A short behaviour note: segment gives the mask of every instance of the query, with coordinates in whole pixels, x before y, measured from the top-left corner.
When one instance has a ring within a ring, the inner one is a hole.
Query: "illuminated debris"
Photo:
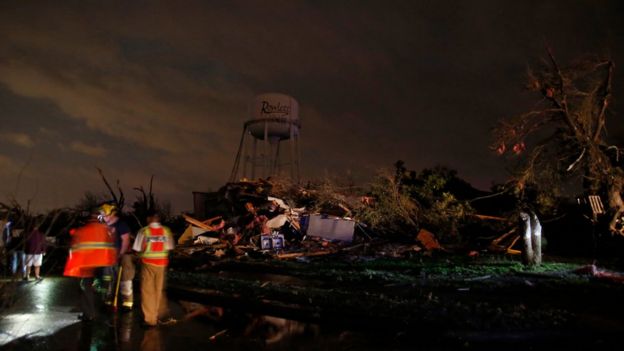
[[[513,228],[495,239],[489,244],[488,250],[493,252],[504,253],[515,255],[518,255],[522,252],[518,249],[513,248],[520,239],[520,235],[516,233],[516,228]]]
[[[418,234],[416,238],[424,247],[427,251],[440,250],[444,250],[444,249],[440,244],[434,234],[430,232],[425,229],[421,229]]]
[[[307,230],[307,234],[330,240],[336,240],[352,242],[355,228],[355,221],[346,218],[332,217],[316,214],[309,215],[309,222]]]

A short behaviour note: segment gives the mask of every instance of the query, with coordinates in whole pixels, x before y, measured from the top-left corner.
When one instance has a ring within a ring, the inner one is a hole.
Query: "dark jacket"
[[[45,234],[35,229],[27,235],[25,243],[25,250],[24,248],[26,254],[41,254],[45,253],[46,247],[46,241]]]

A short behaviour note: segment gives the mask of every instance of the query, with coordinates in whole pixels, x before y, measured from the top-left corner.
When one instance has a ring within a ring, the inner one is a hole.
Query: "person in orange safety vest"
[[[141,286],[141,307],[144,319],[144,325],[150,327],[158,325],[158,318],[163,316],[167,310],[166,301],[163,290],[165,285],[166,271],[168,264],[168,254],[174,247],[174,240],[170,229],[160,224],[160,216],[155,211],[149,211],[147,219],[149,225],[141,229],[136,238],[133,246],[133,250],[138,252],[142,262],[140,288]]]
[[[85,321],[91,321],[95,316],[94,288],[93,284],[96,268],[111,266],[116,263],[117,256],[112,237],[106,225],[98,222],[97,217],[98,213],[96,212],[91,214],[89,222],[85,225],[72,231],[72,241],[68,259],[66,263],[63,275],[66,276],[80,278],[81,295],[80,302],[82,314],[79,318]]]

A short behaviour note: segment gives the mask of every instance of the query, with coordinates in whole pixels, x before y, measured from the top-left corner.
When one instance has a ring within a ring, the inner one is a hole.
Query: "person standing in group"
[[[110,267],[116,263],[117,259],[117,253],[115,249],[114,243],[107,226],[98,221],[98,211],[94,211],[91,215],[87,224],[77,229],[71,231],[72,237],[71,247],[69,252],[69,256],[65,266],[64,276],[81,278],[80,282],[81,292],[80,302],[82,314],[79,318],[85,321],[90,321],[94,319],[95,315],[95,292],[93,287],[95,272],[97,268]]]
[[[7,237],[6,246],[6,251],[9,258],[9,264],[12,276],[19,279],[25,278],[26,269],[24,247],[24,232],[22,228],[12,228],[12,222],[9,221],[5,227],[3,235]]]
[[[12,222],[7,219],[5,220],[0,220],[0,226],[2,229],[2,249],[0,252],[0,257],[5,258],[0,264],[3,266],[3,275],[9,275],[7,270],[11,265],[11,258],[9,252],[9,247],[11,236],[11,228]]]
[[[40,280],[41,276],[40,272],[46,249],[46,239],[45,234],[40,231],[38,225],[34,225],[32,230],[27,234],[25,243],[26,265],[24,277],[27,281],[30,277],[31,267],[34,267],[34,271],[35,279]]]
[[[166,300],[164,294],[166,271],[168,264],[168,254],[174,247],[174,240],[170,229],[160,224],[160,215],[154,211],[149,211],[147,218],[148,225],[140,230],[134,243],[133,250],[139,252],[142,264],[141,269],[141,307],[144,319],[144,325],[151,327],[158,325],[158,318],[163,316],[167,312]]]
[[[130,249],[132,237],[130,227],[118,215],[118,210],[115,205],[105,204],[101,206],[100,211],[104,221],[108,226],[115,240],[115,246],[118,251],[118,262],[116,270],[112,274],[113,278],[113,284],[111,284],[107,298],[107,303],[111,303],[116,293],[120,294],[121,305],[124,310],[131,310],[133,306],[133,288],[132,284],[135,274],[135,265],[133,261],[134,257]],[[120,279],[119,286],[119,292],[115,291],[118,284],[116,279]],[[117,274],[121,268],[121,275]]]

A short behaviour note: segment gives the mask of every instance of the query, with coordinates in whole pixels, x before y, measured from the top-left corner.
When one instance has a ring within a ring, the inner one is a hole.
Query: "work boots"
[[[121,309],[127,311],[132,310],[133,306],[133,297],[132,280],[125,281],[121,281],[119,291],[120,295]]]

